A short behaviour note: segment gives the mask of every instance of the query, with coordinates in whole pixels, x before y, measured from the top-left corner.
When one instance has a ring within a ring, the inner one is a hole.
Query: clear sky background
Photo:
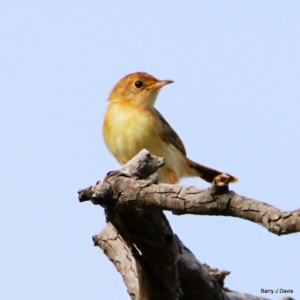
[[[1,123],[0,170],[1,198],[0,221],[1,238],[0,257],[0,298],[6,300],[129,299],[121,277],[99,248],[94,247],[91,238],[105,227],[104,210],[89,203],[78,203],[77,191],[103,179],[107,172],[119,168],[118,164],[105,147],[102,136],[102,124],[109,92],[120,78],[135,71],[145,71],[160,79],[173,79],[175,83],[162,89],[156,106],[182,138],[190,158],[200,163],[235,175],[241,180],[231,187],[235,192],[273,205],[284,210],[299,209],[300,133],[300,1],[50,1],[0,1],[0,109]],[[231,275],[226,279],[226,286],[234,290],[277,299],[286,295],[300,300],[300,234],[277,237],[258,225],[244,220],[225,217],[173,216],[168,212],[168,217],[175,232],[200,260],[214,267],[231,271]],[[259,293],[261,289],[293,289],[294,294],[268,295]],[[208,187],[201,179],[186,179],[181,184]]]

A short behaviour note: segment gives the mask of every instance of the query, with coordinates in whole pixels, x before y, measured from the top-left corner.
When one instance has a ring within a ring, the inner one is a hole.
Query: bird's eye
[[[136,81],[135,84],[136,89],[137,88],[141,88],[143,86],[143,82],[139,81]]]

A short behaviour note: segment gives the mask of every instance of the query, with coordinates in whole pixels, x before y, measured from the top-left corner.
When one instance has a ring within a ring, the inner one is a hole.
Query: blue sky
[[[0,168],[2,199],[0,214],[1,237],[0,260],[1,299],[64,299],[128,299],[121,277],[99,249],[93,247],[91,236],[98,233],[106,225],[103,210],[89,203],[79,204],[76,191],[104,178],[106,172],[120,168],[105,146],[102,137],[102,123],[110,90],[121,77],[136,71],[145,71],[161,79],[171,79],[176,81],[161,91],[156,106],[183,140],[190,158],[200,163],[235,175],[241,180],[230,188],[238,193],[273,205],[284,210],[299,209],[300,121],[300,2],[294,1],[126,1],[2,1],[0,12],[0,105],[1,127]],[[300,299],[300,285],[299,234],[277,237],[258,225],[244,220],[222,217],[174,216],[167,214],[173,229],[200,260],[214,267],[232,271],[225,284],[231,289],[275,299],[285,296]],[[293,289],[294,293],[286,295],[264,295],[259,292],[263,289]],[[209,186],[199,179],[185,179],[182,184],[203,187]]]

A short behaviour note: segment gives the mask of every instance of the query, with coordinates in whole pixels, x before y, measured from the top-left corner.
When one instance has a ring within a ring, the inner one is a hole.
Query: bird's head
[[[174,81],[168,80],[159,80],[152,76],[146,73],[138,72],[136,73],[130,74],[121,79],[115,86],[111,92],[109,97],[109,101],[113,103],[122,102],[134,105],[141,107],[149,108],[154,106],[156,98],[158,94],[160,89],[164,86],[173,82]]]

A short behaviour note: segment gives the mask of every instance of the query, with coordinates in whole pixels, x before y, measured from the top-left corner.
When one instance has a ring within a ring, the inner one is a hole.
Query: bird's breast
[[[151,111],[137,108],[129,105],[122,105],[117,103],[113,103],[109,105],[104,121],[103,130],[105,143],[111,152],[121,164],[124,164],[132,158],[140,151],[145,148],[152,152],[157,153],[157,149],[161,147],[159,138],[158,140],[157,125],[155,117]]]

